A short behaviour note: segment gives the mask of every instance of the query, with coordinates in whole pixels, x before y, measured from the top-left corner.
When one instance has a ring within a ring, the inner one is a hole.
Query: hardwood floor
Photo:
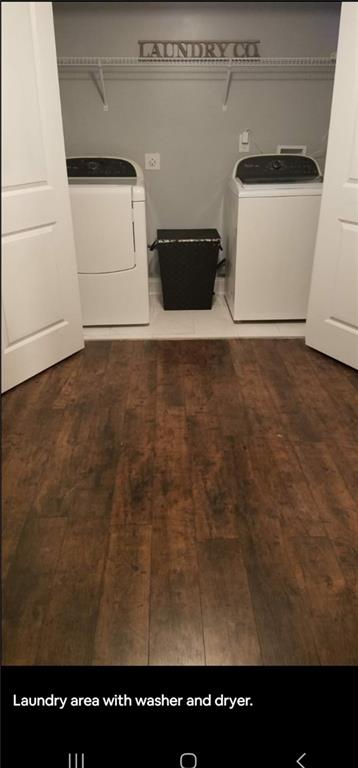
[[[89,341],[83,351],[3,396],[3,479],[4,663],[11,665],[317,665],[354,665],[358,663],[357,579],[358,419],[358,376],[353,370],[305,347],[302,340]]]

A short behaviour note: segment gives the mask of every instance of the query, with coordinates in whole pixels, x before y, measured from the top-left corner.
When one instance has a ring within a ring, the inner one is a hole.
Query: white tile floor
[[[212,310],[179,310],[165,311],[162,306],[161,296],[153,293],[150,297],[150,325],[144,325],[88,327],[84,328],[84,336],[86,340],[95,339],[214,339],[237,338],[288,338],[301,337],[305,335],[305,322],[265,323],[233,323],[224,296],[220,295],[215,295]]]
[[[150,297],[150,324],[146,326],[124,326],[90,327],[83,328],[85,340],[113,339],[171,339],[220,338],[250,338],[271,337],[278,338],[305,337],[305,322],[233,323],[223,295],[215,295],[212,310],[201,310],[165,311],[162,306],[161,296],[153,293]]]

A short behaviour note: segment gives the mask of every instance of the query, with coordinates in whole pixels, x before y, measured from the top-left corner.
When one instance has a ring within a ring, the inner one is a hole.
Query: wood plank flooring
[[[88,342],[85,350],[3,395],[3,499],[4,663],[11,665],[356,665],[358,661],[357,551],[358,447],[358,375],[352,370],[304,346],[303,340],[112,341]]]

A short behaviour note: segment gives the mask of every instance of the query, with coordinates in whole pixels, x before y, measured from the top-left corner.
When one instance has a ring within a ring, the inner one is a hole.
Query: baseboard
[[[162,291],[161,285],[161,281],[159,276],[150,276],[149,279],[149,295],[161,295]],[[224,295],[225,278],[221,276],[218,276],[215,282],[214,291],[216,295]]]

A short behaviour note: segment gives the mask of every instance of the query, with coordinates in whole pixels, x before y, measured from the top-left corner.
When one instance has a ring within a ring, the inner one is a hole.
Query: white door
[[[342,8],[327,157],[321,209],[315,253],[307,321],[306,344],[358,369],[358,4],[344,1]]]
[[[78,282],[67,179],[51,2],[2,2],[2,22],[2,260],[3,280],[2,303],[3,325],[2,365],[3,377],[2,392],[12,387],[82,348],[83,337]]]

